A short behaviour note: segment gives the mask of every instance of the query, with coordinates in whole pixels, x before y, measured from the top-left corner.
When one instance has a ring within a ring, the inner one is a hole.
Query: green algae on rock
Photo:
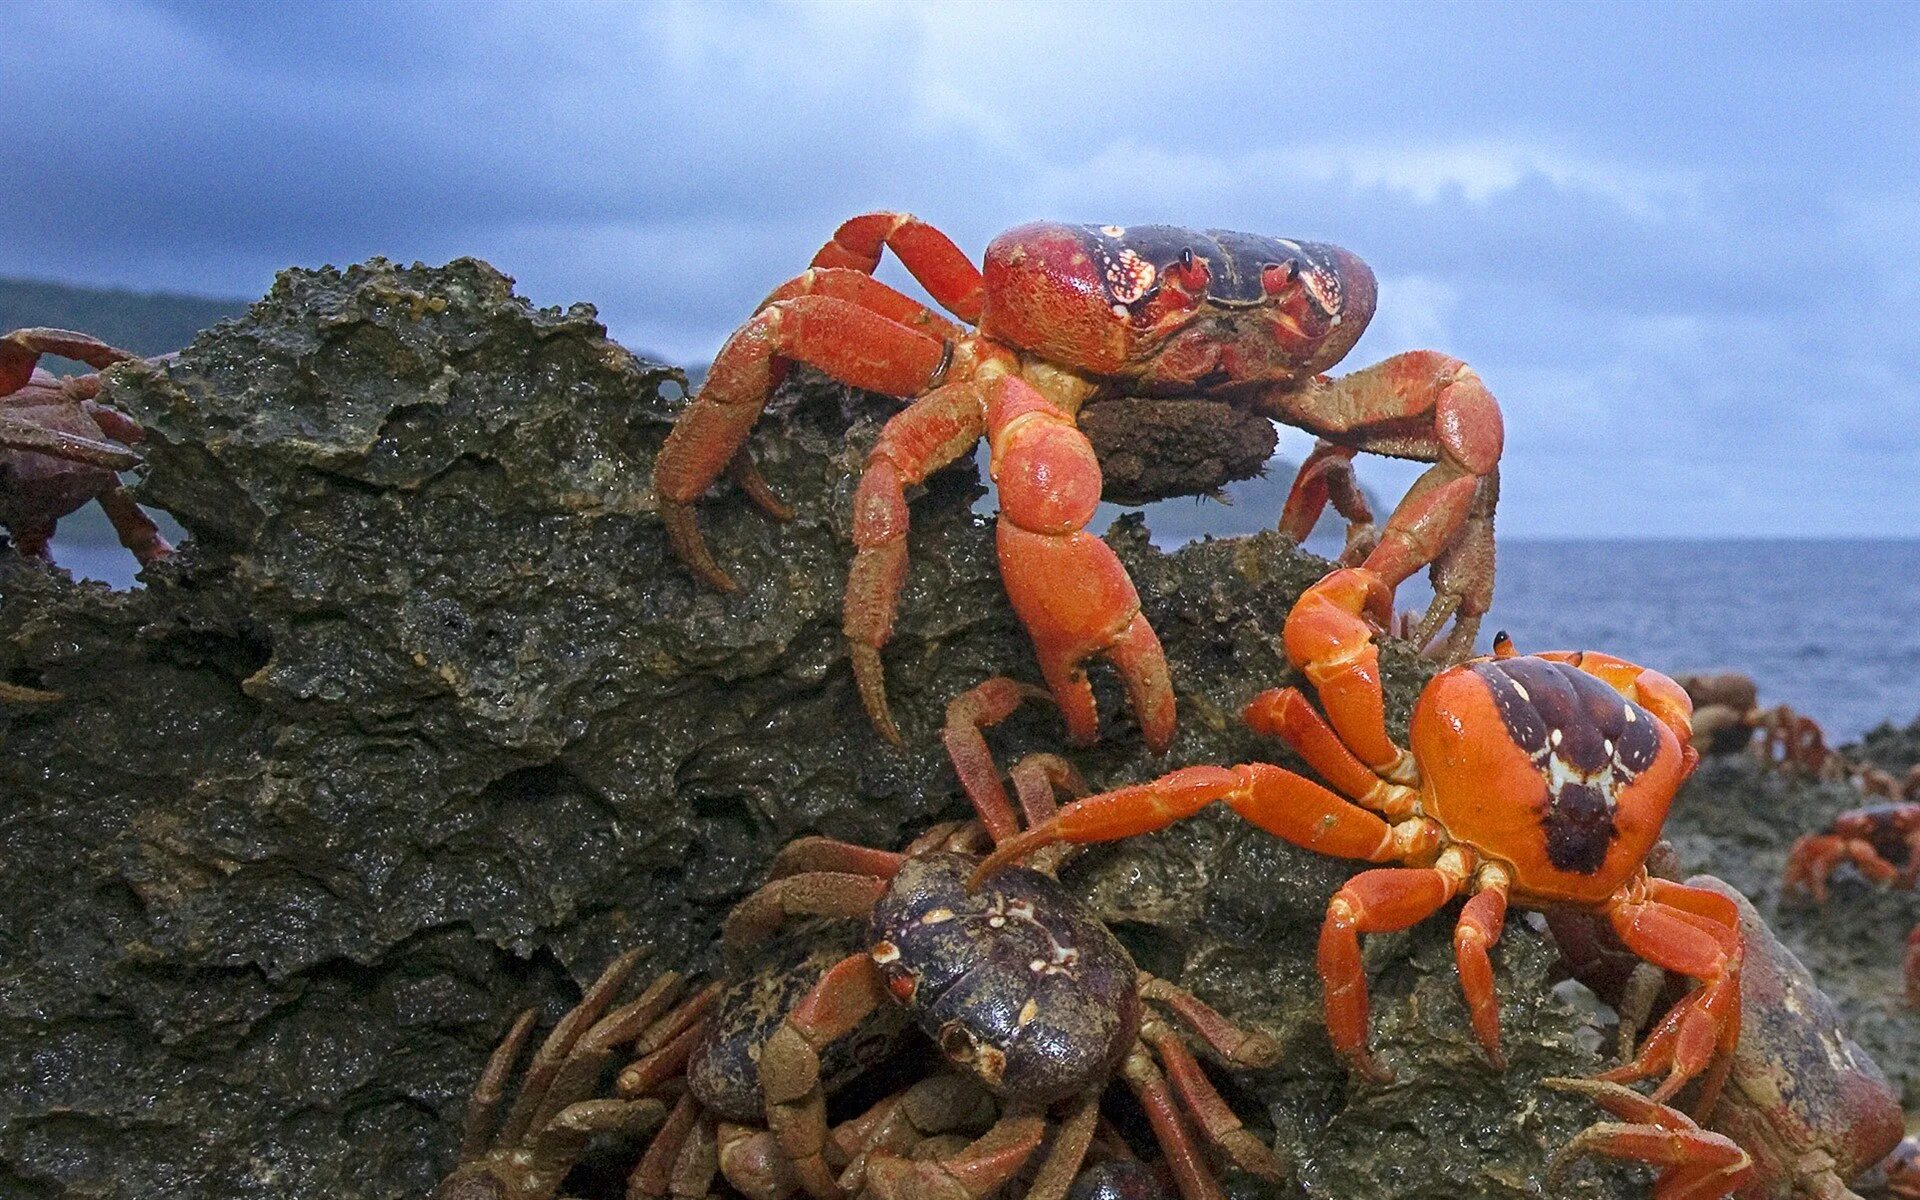
[[[935,735],[948,699],[997,672],[1034,677],[1030,647],[1004,600],[972,465],[939,473],[913,503],[912,565],[886,670],[906,752],[875,737],[856,698],[839,627],[855,470],[893,404],[801,377],[752,440],[756,460],[799,517],[776,525],[731,496],[702,505],[707,537],[746,590],[724,597],[693,580],[668,554],[648,485],[652,459],[683,399],[674,374],[608,342],[591,309],[536,310],[484,263],[287,272],[249,313],[206,332],[172,365],[117,369],[108,396],[150,429],[142,501],[168,509],[192,535],[184,551],[121,593],[0,553],[0,681],[63,692],[60,704],[0,707],[0,870],[0,1192],[27,1197],[394,1197],[422,1195],[450,1162],[467,1090],[514,1010],[532,1003],[555,1017],[616,952],[641,948],[639,975],[713,966],[716,925],[783,842],[808,831],[886,847],[965,807]],[[1264,1109],[1312,1197],[1537,1197],[1547,1155],[1599,1115],[1536,1080],[1595,1070],[1594,1030],[1548,995],[1551,945],[1517,919],[1495,957],[1513,1068],[1501,1075],[1478,1059],[1453,970],[1446,921],[1370,942],[1377,1045],[1400,1079],[1387,1089],[1351,1084],[1324,1043],[1312,946],[1328,896],[1353,868],[1281,845],[1223,816],[1085,855],[1068,874],[1149,965],[1286,1039],[1288,1059],[1234,1093],[1250,1118]],[[1292,599],[1327,567],[1269,534],[1157,553],[1136,520],[1111,535],[1166,646],[1181,707],[1180,736],[1164,761],[1145,755],[1112,680],[1100,678],[1105,740],[1072,756],[1096,786],[1141,779],[1171,766],[1274,755],[1236,719],[1251,694],[1292,677],[1274,642]],[[1023,711],[990,736],[1002,761],[1062,743],[1053,714]],[[1390,702],[1401,727],[1423,667],[1389,647]],[[1585,1170],[1577,1195],[1634,1196],[1634,1174]]]

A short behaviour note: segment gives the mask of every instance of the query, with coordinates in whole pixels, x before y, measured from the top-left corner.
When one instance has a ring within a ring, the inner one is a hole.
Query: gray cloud
[[[1433,13],[1416,5],[1015,6],[413,4],[353,7],[71,2],[26,5],[9,16],[18,54],[0,76],[0,137],[10,182],[0,272],[229,293],[259,292],[282,264],[480,254],[510,271],[542,303],[592,298],[622,340],[691,360],[704,355],[845,216],[873,207],[911,207],[976,250],[1001,227],[1037,217],[1190,223],[1325,238],[1363,252],[1383,278],[1382,312],[1351,362],[1431,344],[1472,360],[1500,395],[1510,422],[1503,525],[1514,533],[1920,533],[1920,338],[1912,263],[1920,249],[1920,89],[1911,70],[1920,22],[1902,10],[1785,6],[1716,23],[1711,10],[1555,9],[1551,25],[1487,4]],[[1368,464],[1365,477],[1386,496],[1405,486],[1408,471]]]

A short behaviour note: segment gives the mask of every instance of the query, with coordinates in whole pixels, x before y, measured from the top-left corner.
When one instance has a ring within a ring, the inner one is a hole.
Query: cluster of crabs
[[[1547,913],[1575,977],[1619,1006],[1623,1062],[1595,1078],[1550,1080],[1612,1114],[1563,1148],[1652,1165],[1657,1199],[1837,1195],[1899,1142],[1902,1117],[1884,1078],[1853,1050],[1804,971],[1724,884],[1649,871],[1671,801],[1698,759],[1689,695],[1663,674],[1596,651],[1519,654],[1503,634],[1488,657],[1471,656],[1492,594],[1501,415],[1492,395],[1466,363],[1424,350],[1331,378],[1373,315],[1375,280],[1360,259],[1330,244],[1168,227],[1028,225],[995,238],[979,268],[939,231],[905,215],[855,217],[729,339],[657,457],[652,484],[673,553],[709,586],[738,588],[704,544],[693,506],[724,475],[773,519],[791,516],[748,454],[748,434],[794,363],[907,402],[868,451],[856,493],[843,624],[857,690],[878,734],[899,743],[882,660],[908,570],[909,490],[986,439],[1000,506],[995,537],[1009,603],[1031,638],[1045,690],[996,678],[953,701],[944,736],[975,820],[931,829],[901,852],[808,837],[789,846],[724,926],[735,968],[702,988],[666,976],[619,1004],[638,956],[619,958],[534,1053],[511,1105],[507,1086],[533,1026],[520,1019],[483,1072],[445,1200],[543,1200],[557,1194],[586,1143],[605,1133],[645,1142],[626,1183],[633,1197],[706,1196],[718,1185],[764,1198],[1218,1197],[1221,1166],[1281,1182],[1291,1166],[1240,1122],[1200,1061],[1232,1072],[1274,1068],[1278,1047],[1170,982],[1141,973],[1112,933],[1053,878],[1073,847],[1149,833],[1216,804],[1308,851],[1372,864],[1329,897],[1317,952],[1328,1040],[1362,1084],[1390,1078],[1371,1052],[1362,935],[1406,929],[1460,899],[1453,940],[1469,1019],[1491,1069],[1504,1068],[1492,951],[1513,906]],[[1329,503],[1350,527],[1341,565],[1303,594],[1284,622],[1285,655],[1310,687],[1263,691],[1243,713],[1319,778],[1269,762],[1184,766],[1157,779],[1090,796],[1066,759],[1034,755],[1011,769],[1017,810],[980,732],[1035,695],[1056,703],[1073,744],[1095,741],[1102,723],[1087,667],[1098,656],[1118,670],[1141,741],[1164,754],[1178,727],[1166,657],[1122,563],[1087,526],[1102,493],[1100,462],[1080,420],[1092,405],[1202,399],[1311,431],[1319,439],[1283,505],[1281,532],[1302,539]],[[116,472],[137,462],[138,426],[96,403],[98,375],[60,382],[33,370],[42,352],[106,367],[127,356],[76,335],[29,329],[0,341],[0,517],[20,550],[42,554],[54,520],[94,498],[143,561],[168,550],[121,489]],[[1420,693],[1403,746],[1388,730],[1378,652],[1399,583],[1427,567],[1435,599],[1405,631],[1444,665]],[[1841,861],[1913,881],[1920,828],[1908,815],[1839,823],[1795,860],[1810,887]],[[1380,526],[1352,476],[1360,451],[1432,463]],[[873,1068],[909,1039],[926,1040],[939,1067],[876,1085]],[[1152,1137],[1148,1147],[1100,1111],[1109,1082],[1131,1091]],[[949,316],[873,278],[887,248]],[[1911,1144],[1882,1166],[1893,1195],[1920,1197],[1920,1164]]]

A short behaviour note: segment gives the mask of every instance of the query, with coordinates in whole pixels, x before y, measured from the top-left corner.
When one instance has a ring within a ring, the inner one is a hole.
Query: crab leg
[[[1476,1034],[1491,1064],[1503,1071],[1507,1062],[1501,1049],[1498,1000],[1489,953],[1502,934],[1508,905],[1509,877],[1504,869],[1490,864],[1482,868],[1479,877],[1480,889],[1464,906],[1454,933],[1457,968]]]
[[[1100,499],[1101,475],[1093,449],[1070,417],[1022,379],[1005,375],[994,380],[987,393],[987,425],[993,478],[999,486],[1001,507],[996,536],[1002,575],[1012,605],[1033,640],[1044,678],[1063,714],[1071,740],[1082,745],[1097,739],[1099,716],[1084,663],[1096,654],[1108,656],[1121,674],[1144,741],[1156,755],[1169,748],[1175,728],[1175,701],[1162,647],[1141,610],[1139,595],[1117,556],[1105,542],[1084,530]]]
[[[1358,449],[1321,440],[1302,464],[1285,501],[1279,523],[1279,533],[1301,544],[1311,533],[1330,499],[1337,513],[1349,523],[1342,563],[1353,566],[1371,552],[1379,541],[1373,512],[1355,477],[1351,462]]]
[[[1368,617],[1383,627],[1391,618],[1392,589],[1372,570],[1362,567],[1334,571],[1302,593],[1283,625],[1283,643],[1289,660],[1312,681],[1338,738],[1368,767],[1391,780],[1405,781],[1412,769],[1411,755],[1394,743],[1385,728],[1385,702],[1379,667],[1379,652]]]
[[[1160,829],[1222,801],[1251,823],[1302,848],[1332,856],[1383,862],[1429,853],[1438,845],[1438,830],[1422,818],[1392,825],[1313,781],[1274,765],[1256,763],[1227,768],[1202,765],[1179,769],[1147,784],[1130,786],[1086,797],[1062,808],[1058,816],[1003,842],[983,860],[973,877],[976,883],[1043,847],[1061,842],[1086,843],[1112,841]]]
[[[1245,708],[1242,719],[1256,732],[1280,738],[1336,789],[1370,809],[1397,821],[1416,813],[1419,795],[1415,789],[1386,781],[1354,756],[1330,725],[1297,688],[1262,691]]]
[[[1027,700],[1052,701],[1046,690],[1003,677],[994,677],[962,694],[949,703],[943,737],[948,755],[982,825],[996,842],[1017,833],[1020,826],[1000,777],[999,769],[985,740],[983,730],[1003,722]],[[1029,809],[1029,821],[1036,820]]]
[[[530,1008],[521,1012],[507,1034],[490,1056],[468,1105],[458,1161],[464,1163],[476,1160],[486,1153],[495,1120],[505,1097],[506,1085],[512,1070],[529,1037],[535,1021],[535,1010]]]
[[[1662,880],[1647,880],[1644,889],[1633,889],[1606,910],[1607,919],[1628,948],[1653,965],[1700,980],[1703,986],[1674,1007],[1633,1062],[1597,1077],[1610,1082],[1633,1082],[1669,1067],[1667,1079],[1652,1094],[1662,1104],[1710,1064],[1716,1054],[1729,1052],[1737,1039],[1740,1022],[1739,976],[1743,945],[1738,926],[1738,912],[1724,896]],[[1703,1112],[1711,1110],[1715,1088],[1699,1102]]]
[[[1753,1179],[1753,1163],[1747,1152],[1726,1137],[1701,1128],[1684,1114],[1619,1085],[1591,1080],[1548,1078],[1541,1081],[1556,1089],[1584,1094],[1623,1122],[1604,1122],[1587,1129],[1554,1156],[1549,1167],[1549,1185],[1556,1187],[1573,1159],[1588,1152],[1647,1164],[1659,1170],[1653,1193],[1655,1200],[1715,1200],[1739,1193]]]
[[[1044,1115],[1032,1112],[1009,1112],[990,1129],[953,1157],[936,1160],[910,1160],[879,1153],[869,1159],[866,1171],[868,1190],[881,1200],[977,1200],[999,1189],[1026,1164],[1045,1139],[1046,1123]]]
[[[1460,661],[1470,653],[1480,620],[1490,603],[1493,579],[1493,512],[1497,496],[1497,466],[1503,445],[1503,424],[1496,401],[1472,369],[1459,360],[1433,351],[1406,352],[1288,399],[1275,415],[1351,448],[1435,463],[1395,508],[1362,565],[1379,574],[1390,591],[1420,567],[1431,564],[1436,598],[1416,632],[1416,641],[1430,638],[1451,616],[1459,618],[1447,643],[1447,661]]]
[[[1457,893],[1462,881],[1454,874],[1433,868],[1392,868],[1365,871],[1351,878],[1331,899],[1319,941],[1317,967],[1325,988],[1326,1025],[1334,1050],[1359,1074],[1378,1082],[1389,1082],[1392,1076],[1373,1059],[1367,1045],[1369,1018],[1368,990],[1359,941],[1359,934],[1400,931],[1427,919]]]
[[[810,364],[853,386],[897,396],[916,395],[939,375],[951,350],[950,343],[900,323],[859,304],[830,295],[807,294],[769,304],[735,332],[721,350],[695,399],[674,425],[655,463],[653,478],[657,504],[675,553],[709,584],[725,592],[739,589],[708,553],[690,506],[738,456],[768,399],[793,360]]]
[[[1871,843],[1862,838],[1849,838],[1828,834],[1808,834],[1797,840],[1789,852],[1784,883],[1787,888],[1805,888],[1817,903],[1825,903],[1829,875],[1842,863],[1851,862],[1861,874],[1876,883],[1886,884],[1900,878],[1900,870],[1881,856]]]
[[[1920,923],[1916,925],[1907,938],[1907,947],[1904,958],[1905,988],[1906,999],[1909,1006],[1920,1009]]]
[[[86,334],[53,328],[27,328],[13,331],[0,338],[0,395],[10,394],[28,386],[39,358],[45,354],[72,359],[99,370],[136,357],[132,353],[115,348]]]
[[[828,1139],[824,1091],[820,1083],[820,1050],[855,1028],[881,1005],[889,1002],[884,981],[871,957],[864,950],[835,963],[789,1012],[785,1021],[764,1043],[758,1069],[765,1100],[767,1123],[810,1195],[820,1200],[841,1200],[843,1193],[823,1158]]]
[[[1224,1200],[1224,1194],[1210,1173],[1162,1073],[1154,1064],[1146,1046],[1137,1040],[1121,1066],[1121,1075],[1145,1112],[1182,1200]]]
[[[878,267],[883,246],[893,249],[903,265],[937,302],[968,324],[978,324],[983,303],[984,281],[980,271],[944,233],[906,213],[876,212],[850,218],[839,227],[831,240],[814,256],[811,266],[846,268],[870,274]]]
[[[1142,1035],[1159,1054],[1172,1089],[1207,1141],[1227,1155],[1238,1168],[1278,1183],[1286,1179],[1286,1167],[1272,1149],[1244,1128],[1243,1123],[1222,1098],[1180,1036],[1158,1020],[1150,1020],[1143,1026]]]
[[[115,487],[95,497],[113,526],[120,542],[144,566],[171,555],[173,547],[161,534],[156,523],[142,511],[125,488]]]
[[[770,938],[786,921],[803,915],[863,919],[886,890],[888,879],[872,875],[821,871],[793,875],[771,881],[743,900],[729,913],[723,925],[723,939],[731,949],[756,945]]]
[[[638,948],[617,957],[585,992],[580,1002],[561,1019],[542,1044],[529,1064],[521,1090],[502,1127],[501,1140],[508,1143],[519,1142],[533,1125],[535,1116],[545,1109],[551,1085],[573,1051],[576,1042],[596,1023],[639,963],[643,953]]]
[[[130,469],[143,461],[140,455],[121,445],[60,430],[50,429],[0,413],[0,447],[39,454],[114,471]]]
[[[691,1138],[702,1115],[701,1105],[690,1094],[682,1094],[628,1178],[628,1195],[635,1199],[658,1200],[669,1195],[680,1180],[676,1167],[682,1151]]]
[[[888,421],[867,458],[854,503],[853,539],[857,547],[844,598],[843,625],[862,702],[878,732],[897,745],[903,744],[887,702],[880,651],[890,637],[908,567],[906,537],[910,520],[904,489],[920,483],[934,471],[959,459],[976,445],[986,429],[985,388],[979,381],[968,379],[937,387]]]

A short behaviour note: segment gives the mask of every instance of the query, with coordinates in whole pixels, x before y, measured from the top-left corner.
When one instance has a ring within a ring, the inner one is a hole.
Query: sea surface
[[[1884,721],[1904,725],[1920,717],[1920,540],[1529,540],[1508,536],[1500,540],[1495,602],[1481,634],[1484,650],[1496,630],[1507,629],[1519,649],[1599,649],[1671,672],[1727,668],[1742,670],[1757,680],[1763,705],[1785,703],[1818,719],[1835,742],[1849,741]],[[132,584],[133,560],[114,543],[57,542],[56,555],[74,573],[124,587]],[[1422,577],[1402,587],[1399,607],[1422,609],[1429,596]],[[1148,514],[1158,543],[1182,540],[1161,535],[1165,521]],[[1338,542],[1309,544],[1324,553],[1337,553]]]

